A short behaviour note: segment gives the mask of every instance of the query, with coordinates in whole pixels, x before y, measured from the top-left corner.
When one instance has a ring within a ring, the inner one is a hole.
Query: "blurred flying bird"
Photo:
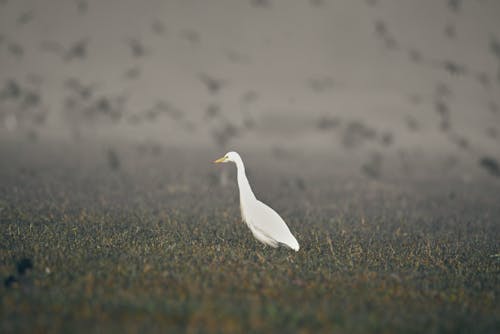
[[[236,164],[237,170],[237,179],[239,191],[240,205],[242,219],[247,225],[256,239],[265,244],[275,248],[279,246],[283,246],[298,251],[299,245],[296,239],[290,231],[288,227],[281,217],[273,209],[257,199],[254,194],[251,188],[245,172],[245,167],[241,158],[237,152],[228,152],[225,156],[213,162],[220,163],[232,162]]]
[[[488,127],[485,131],[487,136],[493,139],[496,139],[498,136],[498,132],[497,128],[493,127]]]
[[[190,29],[185,29],[180,32],[180,37],[193,45],[199,44],[201,42],[201,38],[200,33],[194,30]]]
[[[24,55],[24,49],[21,45],[16,42],[12,42],[12,41],[8,43],[7,48],[10,53],[14,56],[19,59]]]
[[[444,60],[439,66],[452,75],[463,75],[467,74],[467,68],[464,64],[460,64],[451,60]]]
[[[141,74],[141,68],[138,66],[133,66],[125,71],[124,76],[127,79],[134,80],[139,78]]]
[[[88,2],[85,0],[76,0],[77,9],[80,14],[85,14],[88,10]]]
[[[410,61],[415,62],[413,63],[418,63],[422,62],[423,58],[422,55],[419,50],[413,49],[412,48],[408,50],[408,54]]]
[[[334,87],[335,84],[334,79],[328,76],[324,76],[322,77],[315,78],[311,78],[308,80],[308,84],[312,91],[316,92],[317,93],[321,93],[329,90]]]
[[[374,179],[378,179],[381,175],[382,161],[382,156],[380,153],[376,152],[376,153],[372,154],[367,162],[363,164],[361,168],[363,173],[367,176]]]
[[[412,116],[411,115],[407,115],[405,118],[406,124],[409,130],[412,131],[418,131],[420,126],[419,125],[418,121]]]
[[[453,12],[456,13],[460,12],[460,11],[462,7],[462,0],[448,0],[447,4],[449,9]]]
[[[131,38],[127,40],[127,43],[129,47],[133,57],[138,58],[143,57],[147,52],[145,47],[140,39],[132,38]]]
[[[318,130],[324,131],[331,130],[337,128],[340,124],[340,119],[336,117],[324,116],[322,116],[318,121],[316,126]]]
[[[272,7],[271,6],[271,0],[250,0],[251,5],[255,7],[266,8]]]
[[[20,86],[16,80],[12,79],[8,79],[5,84],[4,88],[0,91],[0,100],[5,99],[16,99],[21,96],[21,90]]]
[[[207,89],[209,93],[214,95],[218,93],[222,88],[225,84],[223,80],[222,79],[218,79],[204,73],[200,73],[198,77],[199,77],[200,81],[204,84]]]
[[[231,63],[238,64],[249,64],[250,62],[250,58],[246,55],[240,52],[233,50],[228,50],[225,52],[226,56]]]
[[[491,85],[491,79],[489,75],[485,72],[479,72],[476,74],[476,78],[479,83],[485,88],[489,88]]]
[[[63,58],[66,61],[71,61],[75,59],[84,59],[87,55],[87,48],[89,40],[88,38],[84,38],[82,39],[77,41],[70,46],[65,52]]]
[[[106,153],[107,157],[108,164],[111,170],[116,171],[120,169],[120,161],[118,155],[115,150],[111,149],[108,149]]]
[[[496,60],[500,60],[500,43],[495,36],[491,36],[490,39],[490,50],[493,55],[498,59]]]
[[[63,60],[68,62],[77,59],[81,60],[86,58],[87,54],[87,50],[89,42],[89,38],[83,38],[78,40],[72,44],[67,48],[66,48],[59,43],[54,41],[43,41],[41,45],[42,51],[51,52],[56,54],[60,56]]]
[[[319,7],[323,5],[324,4],[324,0],[309,0],[310,4],[315,7]]]
[[[456,29],[454,24],[450,23],[446,25],[444,29],[445,36],[449,38],[450,39],[454,39],[456,36]]]
[[[166,28],[163,22],[157,19],[155,19],[151,24],[151,29],[155,35],[164,35],[166,31]]]
[[[216,118],[220,113],[220,107],[219,105],[214,103],[211,103],[206,107],[205,112],[205,119],[210,120]]]
[[[493,176],[498,177],[500,177],[500,166],[497,160],[494,158],[487,156],[485,156],[480,159],[479,163],[482,168],[488,172]]]
[[[490,111],[490,112],[495,114],[499,112],[500,108],[496,102],[492,101],[491,100],[488,104],[488,108]]]
[[[33,11],[28,11],[21,13],[18,17],[16,21],[18,25],[23,25],[28,23],[34,18],[34,14]]]
[[[241,98],[242,103],[247,104],[249,104],[254,102],[258,100],[259,96],[257,92],[253,90],[251,90],[244,93]]]

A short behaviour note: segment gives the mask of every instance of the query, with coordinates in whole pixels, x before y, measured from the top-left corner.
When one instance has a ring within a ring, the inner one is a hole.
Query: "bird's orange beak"
[[[226,161],[226,157],[221,157],[223,158],[220,158],[214,161],[214,163],[222,163]]]

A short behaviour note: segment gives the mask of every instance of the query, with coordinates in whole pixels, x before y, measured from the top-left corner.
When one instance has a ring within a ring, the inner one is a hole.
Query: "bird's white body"
[[[247,225],[256,239],[267,245],[274,247],[282,245],[297,251],[299,250],[299,245],[296,239],[292,234],[283,219],[271,208],[257,199],[254,194],[247,179],[243,162],[238,153],[234,152],[230,152],[216,162],[226,162],[230,161],[235,163],[237,168],[237,178],[239,190],[240,203],[242,219]]]

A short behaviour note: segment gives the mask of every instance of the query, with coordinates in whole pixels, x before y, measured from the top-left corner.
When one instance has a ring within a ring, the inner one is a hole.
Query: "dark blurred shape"
[[[374,26],[375,34],[383,41],[385,46],[389,49],[393,50],[398,48],[399,44],[395,38],[392,34],[390,34],[386,24],[385,21],[379,19],[374,22]]]
[[[32,91],[26,91],[25,94],[23,102],[23,109],[25,108],[29,108],[38,106],[41,100],[41,98],[38,92]]]
[[[248,116],[245,116],[243,120],[243,125],[245,129],[250,130],[256,127],[256,121],[252,118]]]
[[[17,284],[19,282],[17,278],[13,275],[9,275],[4,281],[4,285],[6,288],[10,288]]]
[[[385,21],[381,20],[376,20],[374,23],[374,25],[375,33],[379,35],[380,36],[386,36],[388,32],[387,27]]]
[[[441,120],[440,121],[440,127],[442,131],[446,131],[449,130],[450,126],[450,113],[448,105],[443,101],[442,100],[439,100],[435,101],[435,108],[436,112],[440,115]]]
[[[47,114],[47,109],[42,107],[42,98],[39,92],[30,85],[24,87],[14,79],[8,79],[5,83],[4,87],[0,90],[0,104],[4,101],[8,101],[9,107],[0,109],[0,122],[7,130],[14,131],[19,128],[28,129],[28,134],[36,131],[31,127],[39,126],[45,122]]]
[[[227,121],[219,127],[213,130],[212,133],[213,138],[218,146],[224,148],[226,147],[228,142],[239,134],[239,129],[232,123]]]
[[[336,128],[340,125],[341,121],[338,117],[323,116],[318,120],[317,124],[317,128],[322,131],[324,131],[331,130]]]
[[[21,93],[21,89],[18,83],[13,79],[8,79],[5,84],[3,89],[0,92],[0,100],[5,99],[16,99],[20,97]]]
[[[80,98],[85,100],[91,98],[94,94],[95,89],[97,88],[97,84],[91,84],[87,85],[83,84],[76,78],[71,77],[64,81],[64,86],[75,94]]]
[[[316,7],[320,7],[320,6],[324,5],[324,0],[309,0],[309,2],[312,6]]]
[[[419,105],[421,104],[423,100],[421,95],[417,94],[413,94],[408,97],[408,98],[411,104],[414,105]]]
[[[494,139],[496,139],[498,136],[498,132],[497,128],[493,127],[488,127],[486,130],[486,135],[491,138]]]
[[[490,39],[490,50],[493,55],[499,60],[500,60],[500,43],[496,38],[495,36],[491,36]]]
[[[485,72],[479,72],[476,74],[476,78],[479,83],[485,88],[489,88],[491,85],[491,79],[489,75]]]
[[[464,65],[451,60],[445,60],[441,63],[441,67],[445,70],[451,75],[457,75],[455,76],[464,75],[467,73],[467,67]]]
[[[16,20],[17,24],[22,25],[29,23],[34,17],[34,15],[33,11],[27,11],[22,13],[21,13]]]
[[[468,139],[461,135],[454,133],[450,133],[449,136],[449,138],[453,144],[455,144],[459,149],[466,150],[470,148],[470,144]]]
[[[139,58],[145,56],[146,54],[146,49],[141,40],[135,38],[131,38],[127,40],[127,43],[129,47],[133,57]]]
[[[193,45],[199,44],[201,42],[201,38],[200,33],[194,30],[190,29],[185,29],[180,32],[180,37]]]
[[[60,55],[64,53],[64,49],[62,45],[59,43],[55,41],[49,41],[42,41],[40,45],[40,47],[42,50],[43,51],[52,52]]]
[[[496,177],[500,177],[500,166],[497,160],[491,157],[487,156],[486,156],[482,158],[481,158],[479,162],[480,166],[485,170],[491,174],[491,175]]]
[[[64,61],[71,61],[75,59],[85,59],[87,55],[87,50],[89,42],[89,38],[83,38],[70,45],[66,50],[60,43],[53,41],[43,41],[41,44],[41,49],[44,51],[51,52],[61,56]]]
[[[28,73],[26,77],[26,80],[31,84],[39,87],[44,81],[42,77],[42,76],[39,75],[34,73]]]
[[[491,100],[488,104],[488,108],[490,111],[491,112],[495,114],[499,112],[500,108],[496,102],[492,101]]]
[[[18,274],[23,275],[29,270],[33,269],[33,263],[31,259],[27,258],[23,258],[17,262],[16,266]]]
[[[382,145],[387,147],[392,145],[394,141],[394,136],[391,132],[387,131],[383,133],[382,132],[380,140]]]
[[[421,63],[423,59],[423,57],[420,51],[416,49],[410,48],[408,51],[409,60],[415,63]]]
[[[15,42],[9,42],[7,47],[10,53],[14,56],[18,58],[21,58],[24,54],[24,48],[19,44]]]
[[[361,169],[363,173],[367,176],[371,178],[376,179],[380,178],[381,174],[382,164],[382,156],[380,153],[376,152],[377,153],[372,154],[367,162],[362,165]]]
[[[157,111],[161,113],[161,112],[165,113],[172,119],[176,121],[180,120],[185,117],[184,116],[184,112],[181,110],[165,101],[160,101],[156,103],[154,107]]]
[[[246,92],[242,95],[241,100],[243,103],[248,104],[252,103],[258,100],[259,96],[257,92],[253,90],[251,90]]]
[[[267,8],[271,7],[271,0],[250,0],[251,5],[258,8],[258,7],[263,8]]]
[[[377,134],[375,130],[367,126],[363,123],[359,121],[350,121],[344,130],[342,138],[342,143],[345,148],[355,148],[367,141],[375,139]]]
[[[228,50],[226,53],[226,55],[228,59],[231,63],[238,64],[248,64],[250,63],[250,59],[249,56],[235,50]]]
[[[306,184],[303,178],[299,177],[296,177],[295,180],[295,184],[297,188],[301,191],[307,190],[306,189]]]
[[[441,82],[440,82],[436,85],[435,90],[435,92],[434,93],[436,98],[447,98],[452,96],[454,94],[453,93],[449,85],[445,83]]]
[[[371,6],[374,7],[378,4],[379,0],[365,0],[366,3]]]
[[[119,95],[105,94],[96,95],[94,92],[95,88],[95,84],[87,85],[80,83],[79,79],[71,78],[65,81],[66,95],[63,100],[64,116],[66,121],[70,123],[75,130],[80,129],[86,124],[102,125],[117,124],[126,112],[127,95]]]
[[[456,28],[454,24],[450,23],[449,23],[445,26],[444,30],[445,36],[449,38],[450,39],[454,39],[456,36]]]
[[[272,147],[271,152],[274,158],[281,160],[290,159],[294,157],[294,156],[293,152],[289,149],[285,148],[286,147],[274,146],[276,147]]]
[[[108,164],[111,170],[116,171],[120,169],[120,161],[118,155],[115,150],[111,149],[108,149],[107,152],[107,158]]]
[[[456,13],[460,12],[460,11],[462,7],[462,0],[448,0],[447,4],[449,9],[453,12]]]
[[[152,31],[157,35],[164,35],[166,31],[166,28],[163,22],[157,19],[156,19],[152,22],[151,27]]]
[[[71,61],[75,59],[82,59],[86,58],[87,54],[87,47],[89,42],[89,38],[84,38],[82,39],[77,41],[72,45],[68,48],[63,57],[64,61]]]
[[[198,77],[199,77],[200,81],[204,84],[207,89],[209,93],[214,95],[218,93],[222,88],[224,86],[224,82],[222,79],[218,79],[204,73],[200,73]]]
[[[419,130],[420,126],[417,120],[417,119],[410,115],[407,115],[405,118],[406,124],[409,130],[415,132]]]
[[[210,120],[215,118],[219,115],[221,110],[219,105],[215,103],[210,103],[205,110],[205,119]]]
[[[124,76],[127,79],[134,80],[139,78],[141,74],[141,68],[138,66],[133,66],[125,71]]]
[[[77,9],[80,14],[84,14],[87,13],[88,9],[88,4],[87,0],[76,0]]]
[[[329,90],[333,88],[335,84],[333,78],[332,78],[328,76],[322,76],[324,77],[313,78],[309,79],[308,82],[309,87],[315,92],[317,93],[321,93]]]

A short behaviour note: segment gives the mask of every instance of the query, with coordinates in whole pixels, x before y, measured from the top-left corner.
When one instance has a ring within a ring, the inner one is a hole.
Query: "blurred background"
[[[460,179],[467,181],[478,175],[494,179],[500,177],[500,136],[500,2],[495,0],[239,0],[100,1],[94,0],[0,0],[0,154],[4,164],[24,153],[97,146],[97,156],[115,170],[126,160],[136,159],[130,150],[153,156],[160,156],[169,150],[206,153],[207,158],[217,158],[227,151],[260,152],[290,168],[299,161],[316,161],[307,168],[343,169],[374,179],[384,178],[399,172],[406,176],[456,172]]]

